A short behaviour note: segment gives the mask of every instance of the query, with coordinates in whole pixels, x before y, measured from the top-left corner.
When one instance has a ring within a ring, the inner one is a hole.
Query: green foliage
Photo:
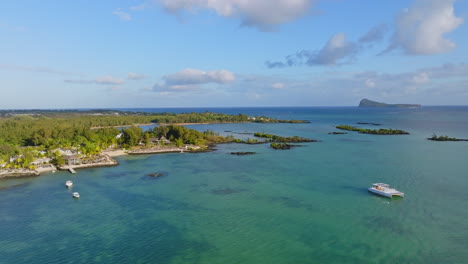
[[[399,135],[410,134],[407,132],[402,130],[392,129],[369,129],[357,128],[352,126],[346,125],[339,125],[335,127],[338,129],[350,131],[355,131],[364,134],[384,135]]]
[[[428,138],[428,140],[437,141],[468,141],[468,139],[461,139],[450,137],[448,137],[447,135],[439,136],[435,135],[437,134],[433,134],[431,138]]]
[[[256,137],[266,138],[273,142],[297,142],[295,143],[304,142],[317,142],[317,140],[309,139],[296,136],[290,137],[283,137],[271,134],[261,133],[258,132],[253,134]]]
[[[79,151],[85,156],[93,156],[110,147],[122,147],[131,148],[140,144],[151,145],[151,138],[164,136],[176,145],[190,144],[200,146],[218,143],[231,142],[235,140],[232,136],[226,137],[221,136],[212,131],[201,132],[180,126],[160,126],[151,131],[144,132],[140,127],[129,125],[136,124],[159,123],[203,123],[246,122],[291,122],[264,117],[251,118],[246,115],[230,115],[210,112],[200,113],[185,113],[181,114],[161,113],[157,114],[149,113],[134,113],[109,110],[77,111],[22,110],[15,111],[0,111],[0,159],[10,167],[29,167],[31,162],[40,157],[48,156],[53,158],[53,162],[58,165],[64,165],[64,160],[59,154],[50,152],[58,148],[73,149]],[[249,139],[245,143],[253,144],[259,141],[255,139]],[[130,126],[119,130],[113,126]],[[38,149],[47,151],[47,155],[41,154]],[[28,146],[34,148],[22,148]],[[122,134],[119,139],[118,134]]]
[[[270,147],[276,150],[285,150],[289,149],[294,146],[292,145],[291,145],[284,143],[272,143],[271,142]]]
[[[141,127],[131,126],[130,128],[126,129],[122,129],[122,134],[123,134],[120,139],[121,139],[121,144],[127,147],[135,146],[139,144],[143,134],[142,128]]]

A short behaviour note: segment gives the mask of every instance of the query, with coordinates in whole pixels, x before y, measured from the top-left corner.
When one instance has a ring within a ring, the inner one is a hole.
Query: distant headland
[[[421,108],[421,105],[419,104],[390,104],[379,102],[374,101],[367,99],[362,99],[359,104],[359,107],[366,107],[385,108]]]

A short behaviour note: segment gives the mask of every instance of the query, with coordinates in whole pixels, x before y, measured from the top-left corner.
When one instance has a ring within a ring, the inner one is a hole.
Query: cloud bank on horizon
[[[135,0],[130,5],[125,1],[117,0],[99,4],[88,20],[77,24],[73,14],[69,13],[69,18],[59,17],[52,13],[21,20],[18,16],[6,16],[0,20],[0,33],[7,32],[9,37],[0,44],[5,52],[0,62],[0,87],[10,87],[4,91],[5,96],[16,97],[31,93],[37,95],[21,102],[26,106],[38,107],[36,98],[44,97],[43,101],[51,100],[47,93],[63,99],[80,87],[80,93],[76,95],[77,107],[153,106],[157,101],[159,106],[340,105],[354,105],[362,96],[384,101],[418,102],[424,104],[462,104],[468,101],[468,39],[463,14],[468,13],[468,2],[452,0],[412,0],[381,2],[365,0],[358,6],[350,1],[300,0]],[[41,45],[32,45],[31,36],[41,37]],[[87,9],[78,2],[73,4],[74,10]],[[5,107],[21,107],[11,100]],[[103,17],[103,10],[108,12],[108,17]],[[101,98],[94,102],[88,98]],[[36,91],[33,87],[45,87]],[[25,28],[20,31],[11,28]],[[19,4],[11,2],[12,7]]]

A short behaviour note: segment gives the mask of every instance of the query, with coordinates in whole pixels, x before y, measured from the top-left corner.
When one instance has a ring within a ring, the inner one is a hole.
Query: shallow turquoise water
[[[311,124],[231,124],[190,126],[202,130],[249,132],[264,132],[282,135],[297,135],[323,140],[317,143],[308,143],[288,151],[275,151],[264,145],[219,144],[215,152],[195,154],[172,154],[119,157],[119,167],[80,170],[76,176],[63,172],[32,178],[0,181],[0,239],[0,263],[298,263],[468,263],[468,176],[468,142],[432,142],[424,139],[433,133],[468,138],[468,108],[425,108],[418,110],[367,110],[352,108],[271,108],[267,109],[220,109],[225,112],[259,114],[281,118],[308,119]],[[346,135],[327,135],[337,124],[353,124],[360,121],[383,123],[382,127],[403,129],[412,133],[407,136],[376,136],[351,133]],[[406,198],[391,200],[371,195],[365,190],[372,182],[386,182],[405,192]],[[257,151],[255,156],[229,156],[230,151]],[[154,180],[145,176],[154,172],[164,172],[168,175]],[[74,181],[73,190],[67,190],[63,184],[68,178]],[[71,191],[79,191],[82,198],[76,201],[71,198]]]

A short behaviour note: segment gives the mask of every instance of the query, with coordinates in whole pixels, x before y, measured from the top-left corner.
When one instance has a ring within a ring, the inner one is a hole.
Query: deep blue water
[[[468,243],[468,142],[433,142],[425,139],[434,133],[468,139],[468,107],[425,107],[421,109],[362,109],[354,107],[294,108],[136,109],[154,112],[202,112],[207,111],[256,116],[264,115],[282,119],[302,119],[312,121],[308,124],[232,124],[192,125],[191,128],[202,130],[210,129],[225,134],[236,132],[263,132],[287,136],[295,135],[322,140],[285,151],[272,150],[266,145],[246,145],[232,144],[218,145],[215,152],[192,154],[169,154],[119,157],[120,167],[80,170],[76,176],[61,171],[35,178],[4,180],[0,183],[0,263],[305,263],[468,263]],[[328,135],[339,123],[352,125],[358,122],[382,123],[382,128],[404,129],[412,134],[403,136],[381,136],[352,133],[344,135]],[[372,182],[386,182],[406,193],[405,198],[390,200],[369,194],[366,189]],[[63,185],[68,178],[74,181],[73,191],[79,191],[83,198],[74,201]],[[230,151],[256,151],[256,156],[231,156]],[[165,172],[166,176],[155,180],[146,176],[154,172]],[[252,136],[234,133],[239,137]]]

